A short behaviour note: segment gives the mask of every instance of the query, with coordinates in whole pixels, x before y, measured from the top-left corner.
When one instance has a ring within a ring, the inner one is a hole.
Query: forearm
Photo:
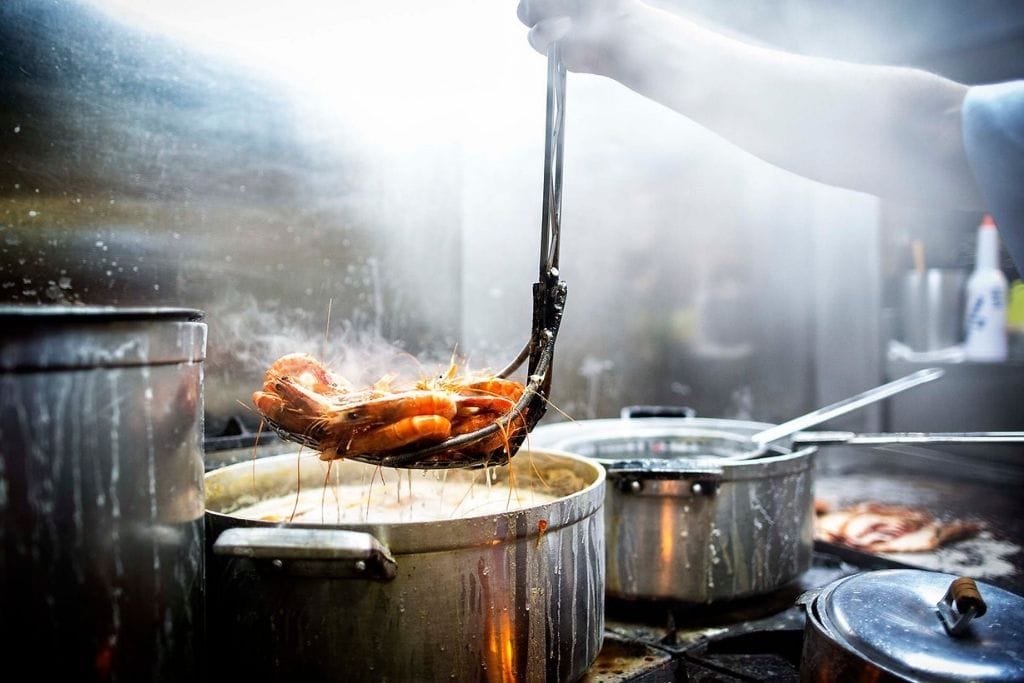
[[[745,44],[713,33],[663,11],[646,8],[624,17],[611,28],[605,56],[594,69],[687,116],[770,163],[820,181],[893,198],[943,203],[964,208],[979,208],[982,202],[963,150],[959,111],[967,87],[920,70],[862,65],[810,58]]]

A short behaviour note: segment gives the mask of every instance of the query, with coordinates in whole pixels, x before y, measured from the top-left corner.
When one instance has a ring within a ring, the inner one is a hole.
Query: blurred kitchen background
[[[208,434],[218,434],[234,418],[256,425],[248,401],[267,363],[284,352],[309,351],[370,374],[417,359],[432,373],[457,350],[474,367],[503,367],[530,335],[531,284],[537,279],[542,181],[545,60],[529,48],[512,0],[246,3],[239,0],[2,0],[0,12],[0,303],[195,307],[205,311],[210,335],[205,384]],[[926,267],[971,270],[979,213],[910,208],[822,185],[774,168],[611,81],[572,73],[568,78],[561,272],[570,292],[555,358],[553,401],[563,414],[579,419],[614,416],[627,404],[691,406],[701,416],[779,422],[931,363],[891,354],[892,340],[907,341],[901,283],[914,266],[911,244],[922,244]],[[676,0],[659,4],[747,39],[807,54],[926,68],[969,84],[1024,77],[1024,5],[1016,1],[814,1],[740,2]],[[1003,363],[948,363],[944,379],[835,422],[860,431],[1020,429],[1024,424],[1024,360],[1016,350]],[[1020,277],[1005,257],[1003,269],[1010,282]]]

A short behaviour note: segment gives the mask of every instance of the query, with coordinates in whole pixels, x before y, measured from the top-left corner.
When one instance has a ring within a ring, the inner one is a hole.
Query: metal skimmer
[[[528,376],[523,395],[512,409],[487,427],[448,439],[440,443],[419,449],[365,454],[345,454],[346,458],[376,465],[399,468],[424,469],[476,468],[507,463],[546,411],[550,388],[554,347],[564,308],[566,284],[559,280],[558,263],[559,255],[564,127],[564,108],[566,73],[559,46],[553,43],[547,54],[547,84],[544,174],[539,279],[533,286],[532,332],[529,340],[514,360],[496,375],[506,379],[528,359]],[[270,426],[283,438],[316,447],[316,442],[298,434],[291,433],[270,422]],[[501,432],[507,435],[499,447],[483,451],[474,447]]]

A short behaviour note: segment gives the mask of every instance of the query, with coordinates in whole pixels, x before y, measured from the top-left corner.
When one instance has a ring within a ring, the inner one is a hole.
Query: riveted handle
[[[964,633],[972,620],[983,616],[987,610],[987,606],[975,581],[967,577],[958,577],[952,581],[944,596],[936,606],[940,620],[949,635],[957,637]]]
[[[248,559],[271,571],[300,576],[315,577],[390,580],[396,577],[397,565],[389,549],[368,533],[329,528],[315,529],[280,527],[233,527],[223,531],[214,542],[213,551],[215,555]]]
[[[691,418],[696,417],[696,410],[692,408],[684,406],[656,405],[631,405],[620,408],[620,418],[625,419],[654,418]]]

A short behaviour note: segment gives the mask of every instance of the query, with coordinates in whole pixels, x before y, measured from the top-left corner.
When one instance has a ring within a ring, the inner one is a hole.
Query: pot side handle
[[[715,496],[722,482],[725,473],[721,467],[701,466],[683,461],[636,460],[638,461],[619,461],[605,465],[607,481],[620,492],[636,495],[673,496],[678,497]]]
[[[696,410],[690,407],[684,406],[654,405],[631,405],[620,408],[620,418],[625,419],[656,418],[691,418],[696,417]]]
[[[337,529],[317,529],[278,527],[235,527],[222,531],[212,546],[215,555],[249,559],[265,565],[270,570],[299,576],[391,580],[396,576],[397,564],[389,550],[372,535],[367,533]]]

